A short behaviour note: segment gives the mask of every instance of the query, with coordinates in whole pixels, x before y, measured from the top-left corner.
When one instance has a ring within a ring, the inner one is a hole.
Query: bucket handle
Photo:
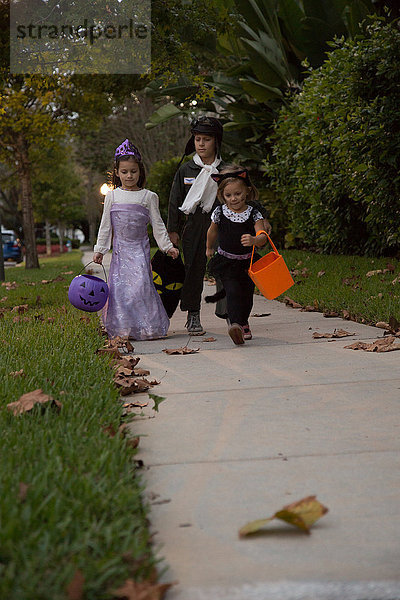
[[[272,240],[268,234],[265,230],[261,230],[256,233],[256,237],[259,235],[264,233],[267,237],[272,247],[274,252],[279,255],[279,253]],[[255,247],[255,245],[253,245],[253,247],[250,265],[249,269],[251,269],[253,263],[253,259]]]
[[[89,265],[95,261],[91,261],[85,265],[84,266],[78,274],[79,276],[85,268]],[[103,268],[105,280],[107,284],[107,277],[105,269],[103,264],[101,263],[102,268]],[[100,263],[95,263],[98,264]]]

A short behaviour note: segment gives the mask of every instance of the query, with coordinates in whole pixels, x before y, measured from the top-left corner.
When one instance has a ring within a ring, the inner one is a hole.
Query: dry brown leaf
[[[8,298],[8,296],[4,296],[6,297],[2,297],[0,300],[0,302],[5,302]]]
[[[134,369],[134,374],[137,376],[145,376],[150,374],[150,371],[142,368],[136,368],[138,369]]]
[[[302,308],[302,305],[296,302],[290,298],[286,296],[285,295],[284,300],[285,304],[293,308]]]
[[[106,354],[115,358],[119,358],[120,354],[118,348],[114,348],[104,347],[106,348],[101,348],[96,350],[96,354]]]
[[[73,578],[67,587],[67,596],[68,600],[82,600],[84,591],[84,585],[85,579],[83,574],[78,568],[74,574]]]
[[[183,355],[195,353],[199,351],[199,348],[195,349],[189,348],[187,346],[183,347],[174,349],[165,349],[162,351],[170,355]]]
[[[125,349],[128,353],[134,351],[134,348],[130,341],[126,338],[121,337],[119,336],[114,337],[116,338],[112,338],[108,340],[107,346],[111,348],[120,348]]]
[[[399,276],[398,274],[394,280],[393,279],[391,283],[393,284],[391,285],[394,285],[400,282],[400,273]]]
[[[155,379],[154,379],[150,381],[149,382],[151,386],[159,385],[161,382]]]
[[[212,337],[208,337],[210,338],[206,338],[201,341],[203,342],[212,342],[216,341],[216,338]]]
[[[323,270],[322,270],[317,273],[317,277],[322,277],[326,272]]]
[[[323,312],[323,317],[328,318],[332,318],[340,316],[338,315],[340,314],[334,311],[328,311],[330,310]]]
[[[375,327],[388,330],[390,329],[390,325],[388,323],[380,321],[375,324]]]
[[[124,584],[124,585],[117,589],[112,591],[113,595],[117,598],[122,598],[128,600],[162,600],[168,589],[171,588],[174,583],[168,583],[162,584],[154,583],[149,581],[137,582],[131,579],[127,579]]]
[[[37,404],[44,405],[48,403],[55,406],[59,411],[63,405],[60,402],[54,399],[50,396],[44,393],[40,388],[31,392],[29,392],[21,396],[18,401],[11,403],[7,404],[7,409],[11,411],[15,416],[28,412]]]
[[[315,312],[318,310],[314,307],[316,306],[309,305],[307,305],[301,308],[302,313],[303,312]]]
[[[65,271],[60,273],[65,274],[69,274],[67,275],[72,274],[73,274],[73,271]]]
[[[350,319],[350,315],[349,311],[345,310],[343,310],[342,313],[343,318],[346,319]]]
[[[14,377],[25,376],[25,374],[24,369],[20,369],[22,370],[11,372],[10,371],[9,375]]]
[[[14,281],[12,282],[2,282],[1,285],[6,288],[7,291],[15,289],[16,289],[20,286]]]
[[[23,304],[25,305],[19,305],[12,308],[11,312],[18,312],[19,314],[23,313],[27,311],[29,307],[28,308],[28,304]]]
[[[255,317],[264,317],[269,316],[272,314],[270,313],[255,313],[250,316]]]
[[[248,523],[239,530],[239,536],[243,537],[249,534],[258,532],[275,518],[282,520],[301,529],[309,534],[311,526],[319,519],[328,512],[328,508],[321,504],[316,498],[316,496],[309,496],[285,506],[269,518],[256,520]]]
[[[119,361],[118,362],[119,365],[132,368],[132,369],[137,365],[141,358],[137,357],[131,357],[121,356]]]
[[[132,393],[139,393],[148,390],[151,386],[150,382],[142,378],[126,377],[121,377],[114,381],[120,392],[122,396],[128,395]]]
[[[142,402],[138,401],[134,400],[136,401],[132,401],[124,403],[123,406],[125,408],[136,407],[143,408],[147,406],[148,406],[148,402]]]
[[[380,338],[371,343],[362,342],[358,342],[354,344],[343,347],[349,349],[359,350],[359,349],[370,352],[379,352],[377,353],[386,352],[400,350],[400,344],[396,344],[394,343],[396,339],[395,336],[389,336],[382,338]]]
[[[20,482],[19,485],[18,499],[22,502],[24,502],[26,499],[27,493],[30,486],[27,484],[23,482]]]
[[[341,329],[334,329],[334,333],[322,333],[314,332],[312,337],[315,339],[324,338],[340,338],[355,335],[355,333],[351,333],[345,330]]]
[[[126,445],[134,449],[138,447],[140,440],[140,439],[137,435],[136,437],[128,438],[126,441]]]

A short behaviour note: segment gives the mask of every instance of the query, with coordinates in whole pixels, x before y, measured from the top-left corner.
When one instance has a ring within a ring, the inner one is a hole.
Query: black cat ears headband
[[[236,178],[240,179],[250,188],[251,184],[248,172],[245,168],[244,170],[239,171],[223,173],[223,174],[218,173],[216,174],[212,174],[211,177],[218,185],[224,180],[230,178]]]

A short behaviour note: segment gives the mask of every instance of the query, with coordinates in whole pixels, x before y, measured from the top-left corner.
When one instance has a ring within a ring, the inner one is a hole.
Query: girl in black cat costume
[[[206,254],[211,259],[208,265],[208,269],[211,274],[222,281],[226,293],[227,309],[229,324],[228,334],[236,345],[244,344],[245,339],[251,339],[251,333],[249,327],[248,320],[253,304],[254,284],[248,275],[252,246],[262,247],[266,242],[266,234],[255,235],[266,228],[263,217],[259,210],[247,203],[257,200],[258,194],[249,177],[247,170],[240,167],[225,167],[220,174],[213,174],[212,178],[218,183],[218,198],[223,204],[214,210],[211,217],[211,224],[208,230]],[[215,253],[215,246],[218,239],[218,247]]]

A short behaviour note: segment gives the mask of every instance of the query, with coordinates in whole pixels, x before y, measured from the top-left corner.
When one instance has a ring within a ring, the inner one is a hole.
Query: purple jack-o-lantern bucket
[[[68,299],[73,306],[81,310],[88,312],[95,312],[103,308],[108,298],[109,290],[107,283],[102,278],[87,274],[78,274],[71,282],[68,292]]]

